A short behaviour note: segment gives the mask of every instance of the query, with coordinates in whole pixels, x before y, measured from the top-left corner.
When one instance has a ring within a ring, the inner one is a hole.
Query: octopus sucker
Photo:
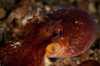
[[[100,66],[100,61],[99,63],[98,58],[94,58],[90,57],[91,58],[81,59],[82,60],[77,62],[77,66]]]

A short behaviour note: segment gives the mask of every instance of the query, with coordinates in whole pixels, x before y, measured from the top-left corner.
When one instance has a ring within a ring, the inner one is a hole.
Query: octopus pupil
[[[62,32],[61,31],[59,32],[53,32],[52,37],[55,37],[62,36]]]
[[[54,37],[58,36],[58,33],[56,32],[55,31],[52,35],[52,37]]]

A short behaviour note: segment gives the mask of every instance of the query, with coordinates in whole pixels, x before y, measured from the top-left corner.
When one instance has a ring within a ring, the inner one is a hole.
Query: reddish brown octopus
[[[94,20],[89,14],[84,11],[80,9],[70,8],[66,8],[64,9],[60,9],[47,14],[41,14],[37,11],[31,11],[27,13],[24,17],[22,21],[22,23],[24,27],[24,33],[20,39],[10,42],[2,47],[0,49],[0,65],[3,66],[41,66],[39,65],[43,66],[43,61],[45,54],[46,53],[48,57],[73,57],[81,54],[85,52],[93,43],[95,39],[96,35],[96,24]],[[52,45],[54,45],[56,46],[53,46],[51,56],[48,55],[48,48],[52,49],[51,48]],[[49,44],[51,44],[47,49],[46,51],[46,48]],[[54,52],[58,52],[56,53],[54,55]]]

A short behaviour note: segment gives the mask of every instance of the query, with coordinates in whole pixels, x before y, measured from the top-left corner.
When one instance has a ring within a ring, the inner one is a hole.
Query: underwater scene
[[[0,66],[100,66],[100,0],[0,0]]]

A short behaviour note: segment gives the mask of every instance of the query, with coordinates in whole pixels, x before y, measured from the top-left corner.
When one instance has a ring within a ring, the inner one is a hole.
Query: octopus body
[[[22,36],[22,37],[15,41],[10,42],[4,46],[0,48],[0,65],[3,66],[41,66],[39,65],[43,66],[43,64],[44,56],[51,57],[73,57],[81,54],[85,52],[93,43],[95,39],[96,35],[96,24],[94,20],[89,14],[84,11],[80,9],[76,9],[70,8],[71,9],[64,8],[66,9],[62,9],[55,11],[54,11],[51,13],[45,14],[41,14],[37,11],[31,11],[27,13],[24,17],[22,21],[22,25],[24,26],[24,30],[25,30],[23,35]]]

